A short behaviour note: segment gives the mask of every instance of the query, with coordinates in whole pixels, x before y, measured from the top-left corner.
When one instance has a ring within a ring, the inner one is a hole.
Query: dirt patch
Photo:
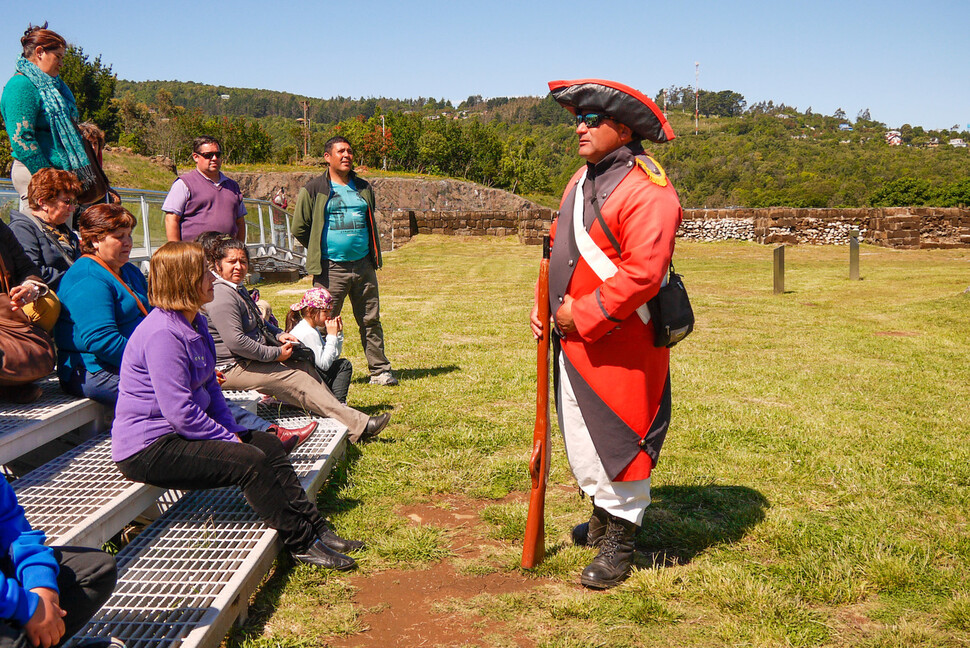
[[[455,567],[454,560],[487,559],[487,549],[501,544],[485,537],[486,530],[477,513],[485,503],[479,501],[450,499],[437,505],[423,504],[399,508],[399,512],[414,524],[434,526],[448,531],[454,557],[420,570],[391,570],[353,577],[350,582],[355,589],[354,604],[362,613],[359,620],[366,630],[354,635],[327,639],[327,645],[337,648],[356,646],[439,646],[491,645],[497,635],[505,637],[505,642],[526,648],[534,645],[529,639],[515,636],[505,624],[480,617],[468,617],[441,610],[440,604],[450,599],[470,599],[483,594],[493,595],[525,591],[541,586],[545,581],[529,578],[519,574],[499,571],[481,575],[461,573]]]
[[[916,332],[902,331],[878,331],[874,334],[878,336],[899,337],[914,337],[920,334]]]

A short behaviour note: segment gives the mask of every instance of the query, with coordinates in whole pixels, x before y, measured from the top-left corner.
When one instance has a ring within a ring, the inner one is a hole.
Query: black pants
[[[157,439],[149,447],[117,464],[122,473],[131,480],[170,489],[185,490],[207,489],[236,485],[240,487],[248,503],[266,525],[278,531],[286,547],[293,553],[304,553],[327,527],[314,504],[309,501],[278,438],[266,432],[252,431],[244,443],[215,440],[187,440],[173,433]]]
[[[84,626],[106,601],[115,587],[117,572],[115,559],[110,555],[99,550],[80,547],[52,547],[60,570],[57,579],[60,607],[68,613],[64,619],[66,630],[60,643],[64,643]],[[0,648],[28,648],[32,646],[22,626],[18,623],[0,619]],[[4,565],[4,573],[9,576],[8,565]]]
[[[328,386],[334,395],[341,403],[346,404],[353,371],[352,364],[347,358],[337,358],[331,365],[327,371],[319,372],[324,381]]]

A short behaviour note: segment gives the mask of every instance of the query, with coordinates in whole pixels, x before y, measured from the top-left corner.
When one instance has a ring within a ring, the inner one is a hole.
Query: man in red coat
[[[581,489],[591,497],[594,508],[590,521],[574,528],[573,538],[576,543],[600,548],[597,557],[582,572],[581,583],[592,588],[610,588],[629,576],[634,549],[634,538],[650,500],[650,474],[657,461],[670,418],[669,349],[653,346],[653,328],[645,305],[665,283],[682,214],[678,196],[660,165],[642,150],[641,139],[666,142],[675,136],[656,104],[639,92],[616,82],[588,79],[549,82],[554,98],[576,116],[580,155],[587,161],[565,188],[559,215],[550,232],[553,239],[549,285],[550,310],[555,330],[555,382],[558,416],[570,466]],[[537,337],[544,325],[534,308],[530,321]]]

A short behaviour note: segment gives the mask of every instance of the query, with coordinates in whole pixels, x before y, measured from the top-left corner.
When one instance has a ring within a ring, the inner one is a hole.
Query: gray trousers
[[[284,363],[276,362],[262,362],[244,359],[224,372],[226,380],[222,388],[229,390],[257,390],[291,405],[303,408],[320,416],[332,418],[348,427],[350,440],[355,443],[364,432],[369,416],[342,403],[335,397],[321,377],[310,362],[288,361]]]
[[[349,262],[338,262],[322,259],[323,272],[313,277],[314,285],[326,288],[334,298],[332,315],[335,317],[340,314],[345,297],[349,297],[354,315],[360,334],[361,342],[369,368],[370,375],[375,376],[391,370],[391,364],[385,355],[383,330],[380,318],[379,292],[376,270],[369,255],[362,259]]]

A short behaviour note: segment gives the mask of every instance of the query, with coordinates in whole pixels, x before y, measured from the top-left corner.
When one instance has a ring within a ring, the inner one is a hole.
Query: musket
[[[549,273],[550,239],[547,235],[543,240],[543,256],[540,266],[536,297],[539,319],[543,326],[537,345],[537,383],[536,414],[531,457],[529,463],[529,470],[532,481],[521,565],[528,570],[539,564],[545,556],[544,537],[544,501],[549,472],[550,450],[549,385],[549,355],[551,331],[549,300]]]

